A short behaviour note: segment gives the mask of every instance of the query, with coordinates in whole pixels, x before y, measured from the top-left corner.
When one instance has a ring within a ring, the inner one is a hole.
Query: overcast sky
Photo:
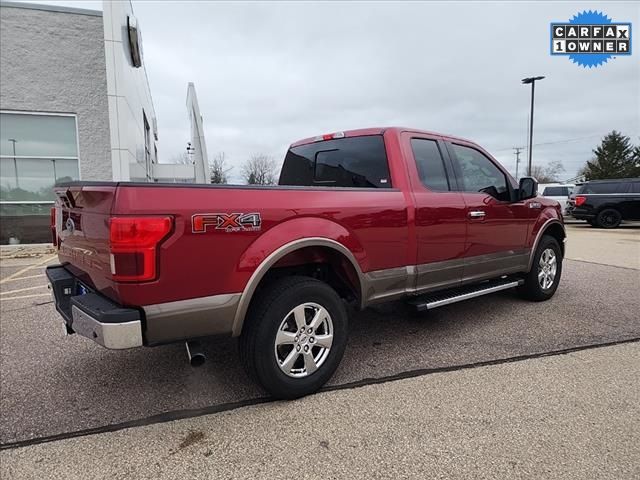
[[[136,1],[132,4],[142,30],[144,55],[159,127],[159,154],[162,162],[184,151],[190,133],[185,104],[187,83],[194,81],[199,99],[210,157],[222,150],[234,167],[232,177],[239,178],[241,163],[253,153],[267,153],[281,161],[288,145],[298,139],[323,133],[372,126],[407,126],[463,136],[480,143],[513,172],[516,168],[512,146],[526,147],[530,88],[519,83],[521,78],[540,74],[548,77],[536,85],[536,102],[534,144],[547,144],[534,147],[534,164],[562,160],[566,170],[564,178],[572,177],[589,157],[603,135],[616,128],[640,144],[640,2],[487,3],[387,2],[274,3]],[[549,22],[566,21],[584,9],[600,9],[615,21],[634,22],[633,56],[613,59],[599,68],[585,69],[566,58],[549,55]],[[66,1],[61,3],[100,9],[100,3]]]

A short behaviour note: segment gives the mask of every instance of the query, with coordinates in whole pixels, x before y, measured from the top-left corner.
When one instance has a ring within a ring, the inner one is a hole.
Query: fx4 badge
[[[261,231],[261,217],[260,213],[209,213],[205,214],[194,214],[192,217],[192,233],[205,233],[208,227],[215,230],[222,230],[226,232]]]

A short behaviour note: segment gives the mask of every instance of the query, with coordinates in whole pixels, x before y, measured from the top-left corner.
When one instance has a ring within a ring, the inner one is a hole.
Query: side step
[[[493,280],[484,282],[477,284],[424,295],[408,302],[411,305],[415,307],[417,311],[424,311],[433,309],[442,306],[466,300],[488,294],[516,287],[524,283],[524,279],[504,278],[505,279]]]

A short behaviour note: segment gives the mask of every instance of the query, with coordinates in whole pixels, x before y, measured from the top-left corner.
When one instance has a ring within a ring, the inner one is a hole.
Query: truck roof
[[[420,134],[432,135],[454,140],[462,141],[475,144],[476,143],[464,138],[446,134],[414,128],[392,126],[390,127],[374,127],[333,132],[299,140],[291,144],[290,148],[319,141],[326,136],[330,138],[336,133],[340,133],[340,137],[334,137],[332,138],[352,137],[372,135],[381,135],[388,131],[396,131],[397,133],[406,132],[412,132]]]

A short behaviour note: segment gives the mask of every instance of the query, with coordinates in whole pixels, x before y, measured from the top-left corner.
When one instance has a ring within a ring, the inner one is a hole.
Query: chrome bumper
[[[76,333],[110,349],[127,349],[143,345],[141,312],[136,309],[121,306],[105,296],[88,288],[62,265],[55,265],[47,268],[46,273],[54,300],[56,309],[63,318],[66,333]]]
[[[76,306],[72,304],[72,322],[71,327],[75,333],[90,339],[107,348],[112,349],[125,349],[143,346],[141,321],[137,320],[118,323],[102,323]]]

